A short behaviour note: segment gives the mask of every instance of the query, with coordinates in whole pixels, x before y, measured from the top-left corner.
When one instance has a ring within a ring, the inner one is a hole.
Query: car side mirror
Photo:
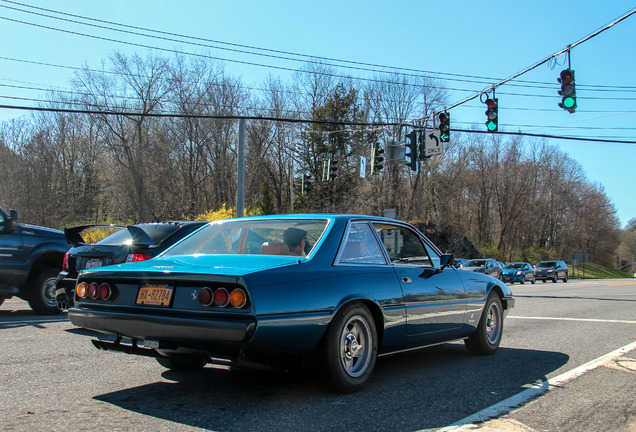
[[[446,267],[454,264],[454,254],[443,254],[440,258],[440,268],[424,268],[422,272],[418,277],[425,279],[429,278],[436,274],[443,272]]]
[[[453,254],[442,254],[440,258],[440,266],[442,270],[446,267],[454,265],[455,262]]]
[[[15,209],[11,209],[10,212],[10,219],[6,221],[5,222],[5,233],[8,234],[15,232],[17,229],[18,217],[18,213]]]

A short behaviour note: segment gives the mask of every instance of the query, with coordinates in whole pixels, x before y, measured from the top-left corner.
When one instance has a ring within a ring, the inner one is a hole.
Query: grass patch
[[[569,278],[576,279],[605,279],[628,278],[633,278],[633,274],[606,268],[593,263],[585,263],[585,265],[581,264],[576,266],[569,266]]]

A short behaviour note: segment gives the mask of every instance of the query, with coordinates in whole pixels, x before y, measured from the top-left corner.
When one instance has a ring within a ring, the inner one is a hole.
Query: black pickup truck
[[[65,253],[69,250],[70,246],[66,241],[63,231],[49,228],[18,223],[18,211],[12,210],[8,213],[0,207],[0,305],[6,299],[16,296],[28,301],[33,311],[39,314],[53,314],[61,312],[56,306],[55,295],[55,284],[57,275],[61,271]]]

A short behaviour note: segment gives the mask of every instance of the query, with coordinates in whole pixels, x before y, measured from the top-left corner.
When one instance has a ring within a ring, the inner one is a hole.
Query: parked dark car
[[[0,305],[7,299],[17,296],[27,301],[34,312],[38,314],[54,314],[59,313],[55,300],[55,283],[56,277],[62,267],[63,256],[70,247],[65,241],[63,232],[57,229],[20,223],[18,221],[18,211],[12,210],[8,213],[0,207]]]
[[[523,285],[527,280],[533,284],[536,282],[536,279],[533,266],[526,262],[512,262],[505,265],[503,269],[503,278],[504,282],[508,282],[513,283],[518,282]]]
[[[494,259],[472,259],[462,264],[461,269],[463,270],[472,271],[489,275],[501,280],[503,271],[502,265]]]
[[[535,267],[535,275],[537,280],[541,280],[545,283],[548,279],[555,283],[560,279],[564,282],[568,282],[568,274],[569,270],[566,263],[561,260],[546,260],[538,263]]]
[[[468,260],[469,259],[461,258],[455,258],[455,267],[457,268],[461,268]]]
[[[75,293],[75,305],[67,314],[74,325],[116,337],[92,340],[97,348],[153,357],[163,366],[175,370],[195,370],[220,359],[235,366],[276,363],[280,360],[322,364],[337,391],[352,392],[361,388],[373,371],[378,356],[463,338],[469,351],[481,355],[494,353],[501,342],[504,314],[515,305],[509,286],[493,278],[454,269],[452,255],[443,255],[438,248],[412,226],[394,219],[354,215],[315,215],[267,216],[232,219],[211,223],[149,261],[85,270],[79,275]]]
[[[63,267],[56,280],[56,301],[58,309],[63,310],[73,306],[73,297],[78,271],[116,264],[143,261],[154,257],[205,224],[207,222],[191,221],[171,221],[163,222],[144,223],[125,226],[115,225],[83,225],[64,229],[66,241],[73,246],[64,256]],[[114,232],[101,240],[93,243],[89,240],[89,233],[97,230],[108,230]]]

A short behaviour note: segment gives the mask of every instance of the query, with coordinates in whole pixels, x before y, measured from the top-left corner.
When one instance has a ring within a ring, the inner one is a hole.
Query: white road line
[[[635,349],[636,349],[636,341],[558,376],[532,385],[527,389],[513,396],[472,415],[465,418],[451,425],[438,430],[438,432],[462,432],[475,430],[477,424],[509,413],[518,407],[522,405],[555,387],[561,386],[568,382],[577,378],[588,372],[597,368]]]
[[[556,317],[534,317],[512,316],[508,315],[505,320],[512,319],[542,320],[570,321],[591,322],[611,323],[632,324],[636,324],[636,321],[628,320],[619,320],[597,319],[576,318]]]

